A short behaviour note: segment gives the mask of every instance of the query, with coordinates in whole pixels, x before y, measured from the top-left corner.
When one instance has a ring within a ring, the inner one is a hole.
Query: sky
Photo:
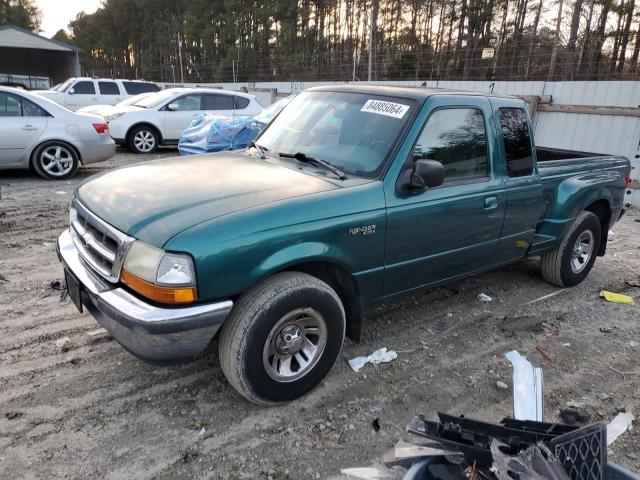
[[[68,29],[68,25],[71,20],[75,19],[76,15],[81,11],[88,13],[93,13],[101,4],[103,0],[36,0],[35,2],[39,7],[42,13],[42,25],[41,23],[42,34],[47,37],[52,37],[59,29]]]

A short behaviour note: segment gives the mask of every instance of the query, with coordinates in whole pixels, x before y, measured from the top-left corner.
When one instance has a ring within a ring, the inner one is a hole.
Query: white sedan
[[[177,145],[183,131],[197,115],[212,113],[230,116],[234,115],[243,116],[257,115],[263,109],[253,95],[216,89],[194,88],[172,88],[155,93],[132,105],[114,109],[104,116],[109,125],[112,136],[118,145],[126,145],[133,153],[150,153],[156,150],[159,145]]]
[[[101,116],[75,113],[52,101],[34,94],[8,87],[0,87],[0,169],[28,169],[32,167],[40,175],[49,179],[65,179],[71,177],[79,166],[107,160],[115,154],[115,142],[110,138],[108,125]]]

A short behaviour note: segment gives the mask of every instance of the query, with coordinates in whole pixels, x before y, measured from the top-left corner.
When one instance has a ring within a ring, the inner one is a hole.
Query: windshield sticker
[[[360,111],[365,112],[388,116],[400,119],[403,118],[406,113],[409,109],[408,105],[372,99],[368,99]]]

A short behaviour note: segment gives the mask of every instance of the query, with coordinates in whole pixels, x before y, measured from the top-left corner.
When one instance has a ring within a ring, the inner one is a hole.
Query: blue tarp
[[[272,119],[292,100],[295,95],[290,95],[266,108],[259,114],[255,116],[237,116],[203,115],[196,117],[183,133],[179,141],[178,147],[181,155],[216,152],[220,151],[245,148]]]

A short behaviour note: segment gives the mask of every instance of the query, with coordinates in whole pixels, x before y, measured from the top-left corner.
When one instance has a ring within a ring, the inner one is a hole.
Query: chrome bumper
[[[231,310],[233,302],[229,300],[216,303],[174,308],[163,308],[146,303],[122,288],[106,282],[84,264],[67,229],[57,240],[57,254],[64,267],[75,275],[82,287],[82,303],[105,329],[124,347],[133,354],[146,361],[153,363],[170,363],[186,361],[196,356],[204,351]]]

